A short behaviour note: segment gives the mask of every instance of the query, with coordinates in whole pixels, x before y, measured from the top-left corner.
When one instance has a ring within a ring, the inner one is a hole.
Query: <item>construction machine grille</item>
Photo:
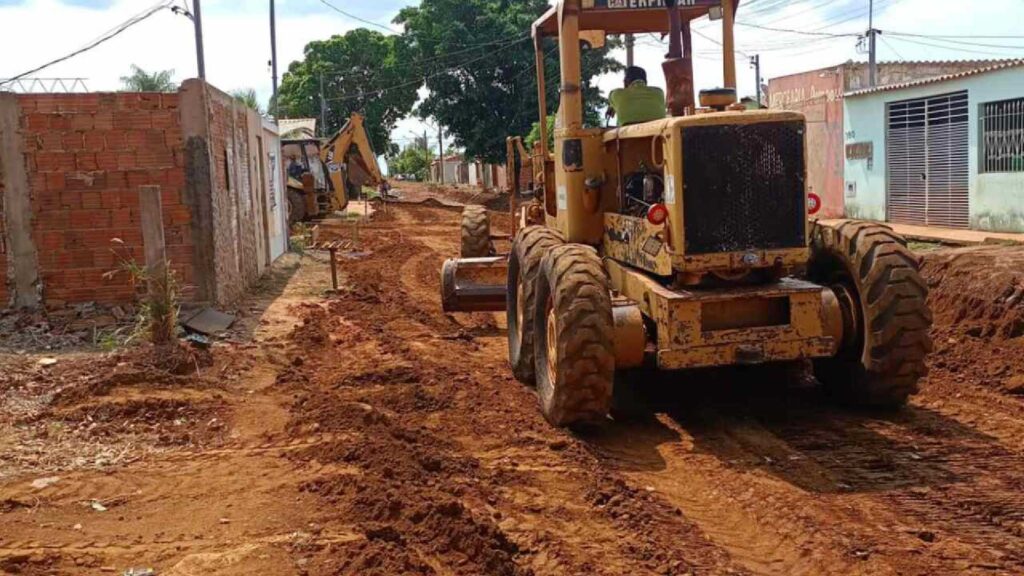
[[[687,254],[704,254],[805,246],[805,207],[804,124],[800,121],[735,125],[716,125],[694,126],[683,129],[684,225]]]

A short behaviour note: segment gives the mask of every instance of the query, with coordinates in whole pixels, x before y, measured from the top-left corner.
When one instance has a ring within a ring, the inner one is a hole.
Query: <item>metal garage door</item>
[[[888,104],[887,154],[887,205],[888,219],[892,222],[960,228],[967,228],[969,220],[969,160],[968,93],[964,92]]]

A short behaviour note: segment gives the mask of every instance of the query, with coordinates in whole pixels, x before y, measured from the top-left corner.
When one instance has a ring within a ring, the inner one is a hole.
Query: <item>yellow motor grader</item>
[[[805,118],[797,112],[749,110],[737,103],[733,24],[740,0],[561,0],[532,26],[537,63],[543,64],[542,39],[557,38],[560,57],[560,99],[554,130],[554,151],[548,151],[544,121],[538,147],[528,159],[532,166],[534,199],[516,211],[517,230],[508,256],[495,256],[485,212],[481,207],[466,207],[462,233],[462,258],[446,261],[442,273],[442,302],[446,311],[507,311],[509,363],[519,381],[536,384],[542,412],[556,426],[604,419],[609,412],[616,372],[646,364],[669,370],[722,366],[812,361],[815,376],[826,388],[846,400],[876,406],[900,406],[916,391],[931,347],[927,289],[905,240],[883,225],[859,221],[814,219],[821,202],[806,187]],[[663,64],[667,87],[667,113],[664,118],[613,128],[584,127],[580,69],[581,43],[599,47],[607,34],[654,33],[668,35],[669,49]],[[708,15],[721,21],[725,88],[703,91],[694,99],[690,22]],[[544,65],[536,66],[540,119],[546,118]],[[515,137],[508,142],[510,160],[527,154]]]
[[[326,141],[309,136],[282,140],[282,147],[288,181],[289,224],[345,209],[350,198],[356,198],[364,185],[378,186],[383,180],[377,161],[364,125],[364,116],[354,112],[340,130]]]

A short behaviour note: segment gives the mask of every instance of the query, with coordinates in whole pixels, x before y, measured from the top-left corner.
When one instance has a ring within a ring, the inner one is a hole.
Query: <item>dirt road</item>
[[[910,407],[896,414],[856,412],[832,406],[816,388],[761,371],[712,371],[669,378],[635,372],[624,378],[617,419],[604,429],[576,435],[550,428],[536,410],[533,392],[513,381],[505,365],[504,319],[498,314],[441,314],[437,287],[440,262],[457,251],[458,211],[436,206],[396,206],[359,231],[371,253],[342,261],[343,290],[324,297],[328,269],[321,257],[290,258],[263,287],[231,343],[190,361],[201,369],[198,377],[179,367],[134,368],[151,360],[139,353],[70,355],[51,368],[7,356],[0,444],[0,570],[21,574],[119,574],[130,567],[155,567],[160,575],[295,574],[387,575],[894,574],[1024,574],[1024,412],[1020,338],[984,314],[959,319],[956,255],[929,253],[926,271],[937,295],[937,347],[931,375]]]

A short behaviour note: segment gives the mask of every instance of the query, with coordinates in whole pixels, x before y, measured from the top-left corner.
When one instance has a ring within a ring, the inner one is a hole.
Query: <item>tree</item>
[[[131,67],[131,74],[120,78],[123,85],[123,90],[131,92],[173,92],[177,90],[177,84],[171,80],[175,70],[166,70],[149,73],[142,69],[138,66],[133,64]]]
[[[527,150],[532,150],[534,144],[540,140],[540,121],[534,121],[528,134],[524,139],[524,144]],[[555,115],[548,115],[546,119],[547,121],[547,136],[548,150],[553,152],[554,148],[553,138],[555,121]]]
[[[402,38],[360,28],[326,40],[311,42],[305,46],[303,60],[292,63],[282,79],[278,99],[280,117],[321,117],[320,89],[322,76],[324,94],[327,104],[325,134],[331,134],[340,129],[352,112],[361,112],[366,118],[366,127],[372,143],[378,152],[390,149],[390,134],[397,121],[410,113],[417,99],[418,77],[409,75]]]
[[[430,172],[430,166],[434,156],[430,149],[425,149],[420,146],[411,145],[406,147],[397,157],[391,160],[390,164],[391,172],[395,174],[413,175],[417,180],[422,181],[426,180]]]
[[[418,115],[437,119],[469,157],[478,157],[491,162],[504,161],[506,136],[527,134],[538,115],[533,48],[529,33],[532,22],[549,8],[547,0],[422,0],[421,5],[402,9],[394,22],[405,25],[406,42],[416,69],[424,75],[430,94],[417,108]],[[599,110],[605,103],[599,89],[591,81],[600,74],[621,69],[621,64],[608,57],[612,42],[604,48],[584,51],[582,62],[582,87],[587,120],[595,126],[599,121]],[[559,70],[555,40],[549,39],[544,43],[547,113],[553,113],[558,107]]]
[[[264,111],[260,104],[256,91],[250,87],[246,89],[236,89],[230,93],[233,97],[263,116]]]

